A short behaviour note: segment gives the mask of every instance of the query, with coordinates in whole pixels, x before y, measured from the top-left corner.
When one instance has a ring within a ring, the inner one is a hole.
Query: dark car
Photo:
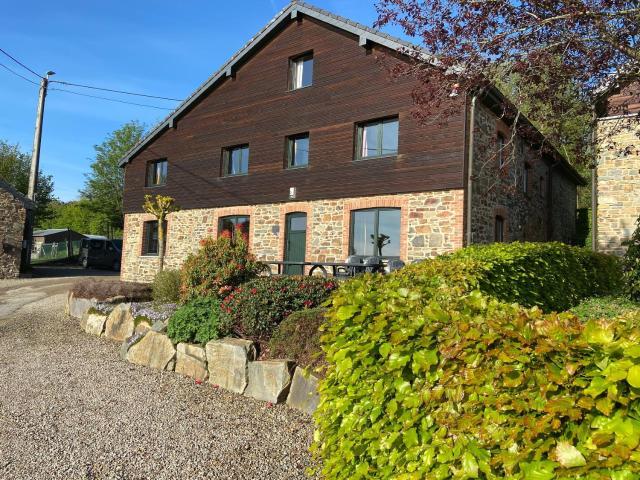
[[[115,270],[120,270],[122,251],[122,239],[116,239],[109,240],[105,239],[82,239],[80,247],[79,262],[84,268],[95,267],[104,267],[111,268]]]

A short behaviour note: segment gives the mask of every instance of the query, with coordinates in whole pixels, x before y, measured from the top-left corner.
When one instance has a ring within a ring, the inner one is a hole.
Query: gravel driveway
[[[27,305],[0,322],[0,479],[17,479],[303,479],[310,459],[307,449],[312,437],[313,427],[311,417],[283,406],[269,407],[264,403],[216,389],[208,384],[198,386],[191,380],[174,373],[156,371],[122,362],[118,356],[119,345],[81,333],[77,324],[63,313],[64,295],[56,295]]]

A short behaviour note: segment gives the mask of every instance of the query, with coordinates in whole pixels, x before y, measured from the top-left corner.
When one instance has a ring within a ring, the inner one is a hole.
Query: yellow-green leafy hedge
[[[367,275],[345,283],[332,297],[322,340],[329,371],[320,385],[321,402],[316,415],[318,427],[313,448],[322,461],[322,471],[326,479],[385,479],[506,478],[536,480],[580,478],[625,480],[640,478],[640,313],[635,312],[610,323],[582,323],[570,313],[544,313],[541,309],[520,307],[513,300],[551,310],[585,296],[616,287],[615,262],[587,251],[554,244],[547,246],[524,245],[525,255],[508,254],[515,247],[503,246],[469,250],[416,265],[386,277]],[[573,276],[540,280],[534,275],[556,267]],[[515,276],[514,282],[490,283],[492,278]],[[502,254],[492,259],[482,258],[492,248]],[[552,295],[542,292],[549,288],[561,289],[567,301],[557,292]],[[571,259],[559,261],[555,255],[569,255]],[[587,278],[588,271],[598,278]]]

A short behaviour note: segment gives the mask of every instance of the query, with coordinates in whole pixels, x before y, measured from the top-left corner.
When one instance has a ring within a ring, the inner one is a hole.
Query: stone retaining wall
[[[249,237],[250,248],[259,260],[268,261],[282,260],[284,256],[284,234],[286,213],[307,212],[307,261],[330,262],[343,261],[349,254],[350,219],[351,211],[365,208],[390,207],[401,209],[401,233],[400,244],[401,258],[407,262],[436,256],[463,247],[463,213],[464,191],[460,189],[409,194],[284,203],[207,209],[187,210],[170,214],[168,218],[165,269],[178,269],[189,254],[198,250],[200,240],[208,236],[217,236],[218,218],[230,215],[247,215],[251,217]],[[143,235],[143,222],[154,219],[146,213],[125,215],[124,244],[121,278],[126,281],[152,281],[158,268],[158,257],[142,255]]]
[[[121,342],[120,357],[130,363],[166,371],[173,371],[194,379],[198,383],[206,381],[218,387],[259,400],[271,403],[285,403],[292,407],[310,414],[314,412],[319,402],[317,387],[318,379],[288,359],[278,360],[256,361],[257,348],[251,341],[234,338],[227,338],[208,342],[206,346],[181,343],[175,345],[165,333],[166,325],[159,322],[145,332],[138,331],[128,303],[119,304],[108,314],[95,311],[95,300],[77,299],[70,293],[67,300],[66,313],[79,320],[81,329],[89,334]],[[123,339],[124,333],[129,334]]]

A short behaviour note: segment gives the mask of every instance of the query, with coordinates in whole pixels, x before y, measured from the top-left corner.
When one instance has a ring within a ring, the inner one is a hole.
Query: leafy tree
[[[92,209],[106,217],[111,230],[123,229],[123,205],[124,171],[119,165],[120,160],[143,136],[145,129],[144,125],[136,121],[131,121],[108,135],[104,142],[94,147],[96,153],[95,158],[91,166],[91,172],[86,175],[85,187],[81,192],[82,197],[90,203]]]
[[[0,179],[11,185],[26,196],[28,190],[31,161],[31,154],[21,151],[18,144],[11,144],[4,140],[0,140]],[[39,226],[48,221],[52,215],[51,204],[54,200],[53,192],[54,188],[53,178],[49,175],[44,175],[40,169],[36,193],[36,201],[37,205],[35,215],[36,226]]]
[[[145,201],[142,208],[147,212],[155,216],[158,222],[158,245],[159,267],[159,272],[163,272],[165,248],[165,223],[167,214],[181,210],[175,203],[175,199],[171,197],[158,195],[154,197],[150,195],[145,195]]]
[[[512,99],[516,105],[531,103],[545,106],[538,119],[532,110],[532,120],[541,120],[545,112],[552,112],[545,116],[546,132],[553,144],[562,148],[565,118],[557,112],[568,112],[568,85],[582,103],[573,103],[580,115],[589,118],[590,128],[596,120],[588,116],[602,91],[602,86],[610,83],[612,75],[632,82],[640,79],[640,51],[637,47],[640,36],[640,6],[637,1],[621,0],[502,0],[480,1],[458,0],[378,0],[378,26],[397,24],[409,35],[420,39],[428,55],[423,52],[411,52],[416,60],[413,64],[393,69],[397,75],[415,75],[420,81],[414,96],[419,107],[418,117],[426,118],[451,114],[464,108],[463,102],[452,102],[448,96],[454,90],[461,94],[475,94],[515,74],[526,88],[512,93]],[[589,137],[580,143],[576,160],[586,163],[594,152]],[[515,120],[517,114],[505,104],[504,116]],[[527,126],[522,126],[520,133],[526,135]],[[620,105],[622,114],[626,105]]]
[[[86,200],[82,199],[76,201],[64,202],[54,201],[51,205],[52,217],[41,223],[39,228],[69,228],[75,231],[86,234],[95,234],[109,236],[119,236],[120,231],[114,230],[110,226],[110,220],[104,213],[95,211],[92,204]]]

